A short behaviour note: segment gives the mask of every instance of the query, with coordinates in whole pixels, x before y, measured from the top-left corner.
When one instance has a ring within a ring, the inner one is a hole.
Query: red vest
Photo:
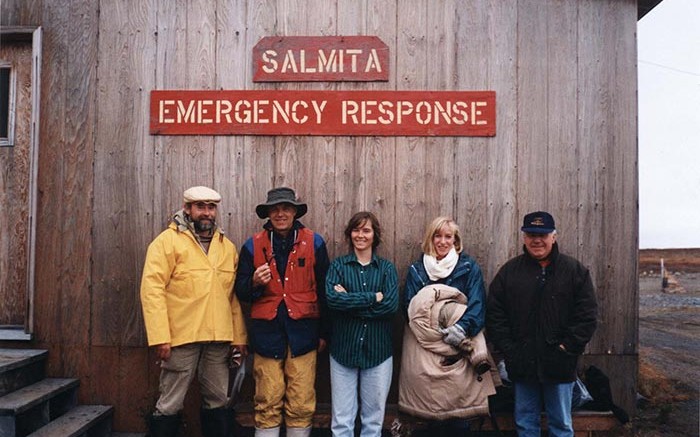
[[[270,266],[272,279],[268,284],[262,297],[253,303],[251,309],[251,318],[256,319],[273,320],[276,316],[278,307],[283,299],[285,302],[289,317],[296,320],[306,318],[320,318],[320,313],[317,302],[316,281],[314,271],[315,262],[314,239],[314,232],[305,228],[297,229],[298,236],[289,255],[284,278],[280,278],[276,264],[268,231],[261,231],[253,236],[253,260],[255,269],[270,260]]]

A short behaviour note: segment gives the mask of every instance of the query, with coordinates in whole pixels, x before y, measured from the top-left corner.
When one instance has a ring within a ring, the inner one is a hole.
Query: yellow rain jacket
[[[185,225],[173,222],[148,246],[141,284],[141,301],[149,346],[168,343],[173,347],[194,342],[229,341],[233,344],[247,344],[247,335],[241,308],[233,289],[238,260],[238,255],[234,244],[217,229],[206,254],[192,233]],[[178,213],[175,220],[182,216]]]

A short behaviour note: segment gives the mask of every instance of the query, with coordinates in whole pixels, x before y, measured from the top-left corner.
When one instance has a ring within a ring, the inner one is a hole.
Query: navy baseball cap
[[[549,213],[542,211],[537,211],[525,215],[521,229],[521,231],[529,233],[534,233],[547,234],[555,231],[555,222],[553,218]]]

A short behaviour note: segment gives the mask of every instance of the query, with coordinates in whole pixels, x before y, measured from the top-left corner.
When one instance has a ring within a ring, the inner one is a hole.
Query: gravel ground
[[[639,344],[640,368],[639,390],[642,396],[633,425],[633,435],[643,437],[661,436],[676,437],[696,437],[700,435],[699,419],[700,365],[700,273],[676,273],[674,277],[685,292],[679,293],[662,292],[660,275],[646,275],[640,276],[640,300]]]

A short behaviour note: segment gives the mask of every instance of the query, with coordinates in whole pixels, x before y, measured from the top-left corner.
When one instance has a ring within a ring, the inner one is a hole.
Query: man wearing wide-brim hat
[[[227,407],[228,398],[229,358],[232,346],[243,354],[247,353],[247,336],[241,308],[233,290],[238,255],[234,244],[226,237],[216,221],[218,205],[221,200],[219,193],[209,187],[195,186],[183,192],[183,208],[174,214],[168,228],[155,238],[148,248],[141,283],[141,299],[148,344],[155,349],[160,367],[160,394],[150,421],[150,437],[174,437],[177,433],[186,394],[196,374],[199,380],[202,403],[201,416],[202,436],[207,437],[229,437],[232,430],[232,410]]]
[[[249,238],[242,247],[235,289],[240,300],[251,302],[251,318],[249,327],[250,343],[254,353],[255,415],[256,437],[277,437],[284,422],[287,437],[305,437],[310,435],[312,420],[315,409],[315,373],[317,352],[325,347],[325,336],[321,332],[321,315],[325,306],[324,284],[329,262],[325,242],[320,235],[305,227],[298,219],[307,213],[307,205],[299,200],[292,188],[280,187],[268,191],[266,201],[256,206],[257,217],[267,220],[263,226],[263,230]]]

